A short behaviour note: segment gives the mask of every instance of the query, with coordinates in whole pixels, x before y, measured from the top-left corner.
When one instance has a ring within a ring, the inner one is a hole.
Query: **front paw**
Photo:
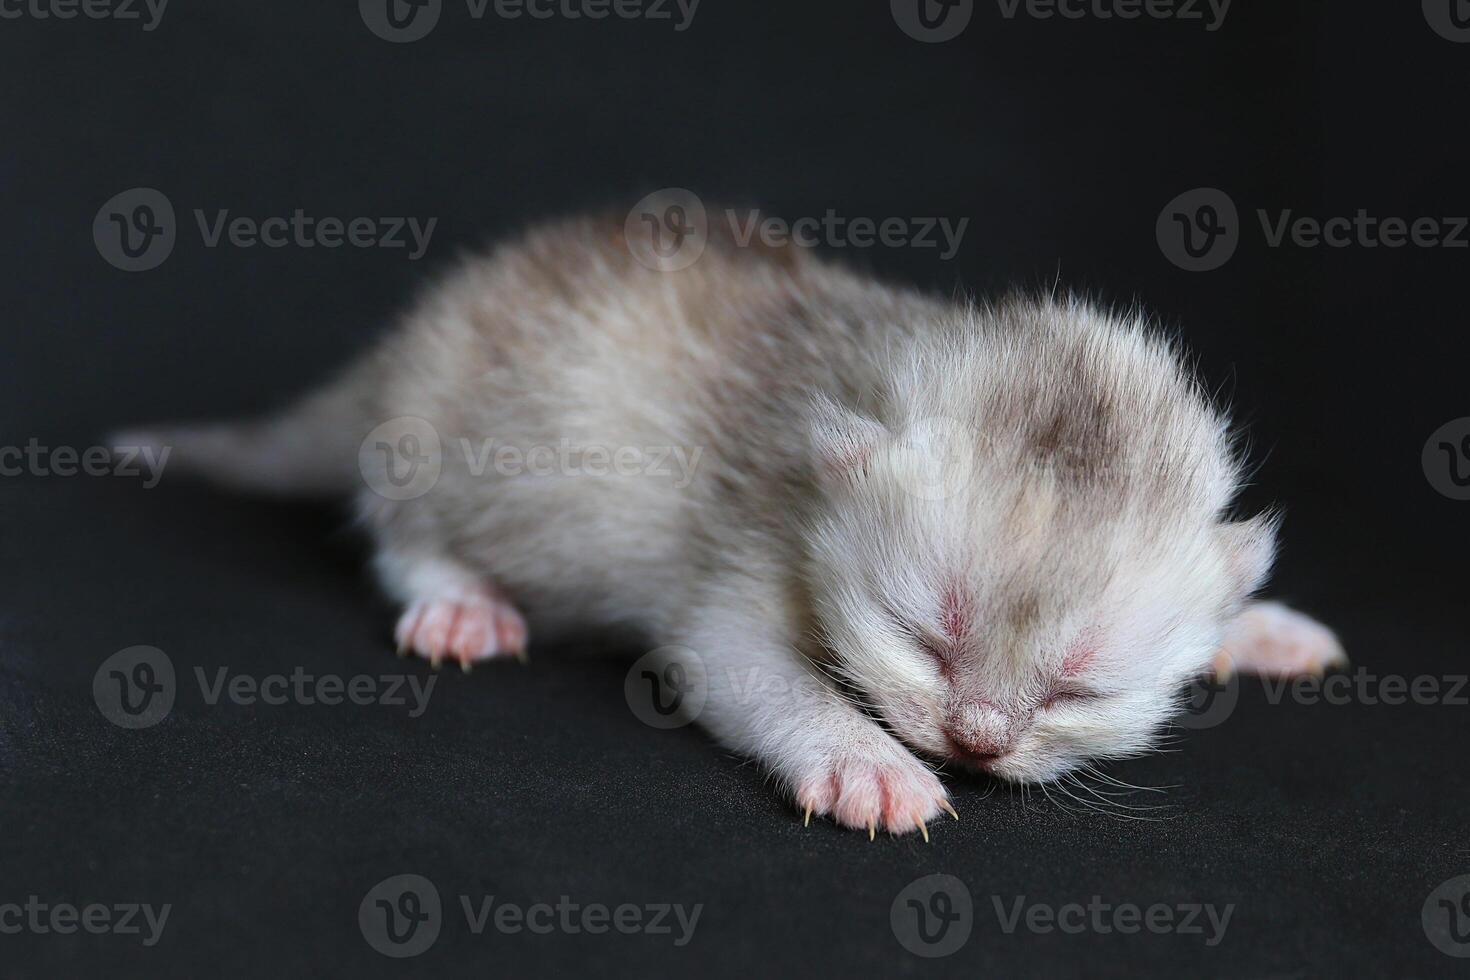
[[[918,831],[928,840],[927,822],[945,811],[954,816],[945,788],[933,771],[890,737],[862,740],[823,752],[800,767],[800,773],[792,781],[796,799],[808,823],[812,814],[831,816],[838,824],[855,829],[867,829],[870,841],[879,828],[895,834]]]

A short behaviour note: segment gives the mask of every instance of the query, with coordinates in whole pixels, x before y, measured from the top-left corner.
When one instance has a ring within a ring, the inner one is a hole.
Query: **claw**
[[[949,802],[946,800],[940,799],[937,804],[957,821],[960,819],[958,814]]]
[[[916,824],[926,844],[930,842],[929,834],[926,825],[922,819],[916,817]]]
[[[470,659],[467,658],[460,661],[461,670],[465,674],[471,673],[472,669],[472,663]]]
[[[528,657],[526,651],[523,649],[517,648],[513,653],[514,657],[524,666],[528,665]]]
[[[440,670],[442,661],[442,655],[436,655],[431,656],[430,661],[430,665],[433,670],[436,671]]]
[[[399,643],[396,648],[396,655],[400,658],[405,658],[409,656],[410,650],[406,643]]]
[[[867,826],[870,843],[875,839],[875,829],[873,821],[869,820]]]
[[[813,807],[809,802],[805,808],[803,823],[804,828],[809,826],[809,823]]]

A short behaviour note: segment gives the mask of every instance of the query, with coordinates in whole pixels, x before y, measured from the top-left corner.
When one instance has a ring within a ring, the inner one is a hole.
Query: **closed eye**
[[[1098,692],[1078,687],[1061,687],[1053,689],[1044,697],[1040,706],[1042,709],[1065,704],[1085,704],[1098,700],[1101,696]]]
[[[899,631],[909,638],[922,650],[937,662],[941,670],[947,673],[952,669],[950,643],[946,640],[941,640],[927,631],[912,625],[889,609],[891,619]]]

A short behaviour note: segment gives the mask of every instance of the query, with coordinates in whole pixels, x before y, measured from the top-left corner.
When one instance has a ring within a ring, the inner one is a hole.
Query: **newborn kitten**
[[[354,494],[384,587],[402,606],[397,643],[435,663],[523,655],[528,634],[631,626],[681,665],[706,694],[698,721],[725,746],[760,760],[802,809],[869,832],[918,830],[950,804],[929,760],[954,760],[1012,781],[1050,781],[1091,761],[1141,753],[1179,707],[1185,684],[1215,663],[1282,675],[1318,671],[1344,657],[1331,632],[1283,606],[1246,601],[1265,581],[1274,551],[1274,519],[1226,520],[1242,474],[1224,420],[1169,347],[1136,318],[1120,319],[1075,301],[1013,299],[994,307],[950,302],[872,281],[796,248],[744,248],[713,222],[703,254],[688,268],[663,272],[634,260],[638,232],[607,216],[544,226],[460,267],[425,296],[394,331],[340,380],[279,415],[250,425],[177,428],[119,438],[120,444],[173,446],[175,464],[254,492]]]

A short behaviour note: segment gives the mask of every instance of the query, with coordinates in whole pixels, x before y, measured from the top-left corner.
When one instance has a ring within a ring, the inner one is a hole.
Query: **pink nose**
[[[1011,719],[1003,712],[985,705],[968,705],[952,713],[943,731],[955,755],[973,762],[984,764],[995,761],[1010,751],[1014,738],[1014,726]]]
[[[997,760],[1009,750],[1009,741],[983,735],[978,735],[955,729],[946,729],[945,733],[949,740],[955,755],[980,763],[989,763]]]

